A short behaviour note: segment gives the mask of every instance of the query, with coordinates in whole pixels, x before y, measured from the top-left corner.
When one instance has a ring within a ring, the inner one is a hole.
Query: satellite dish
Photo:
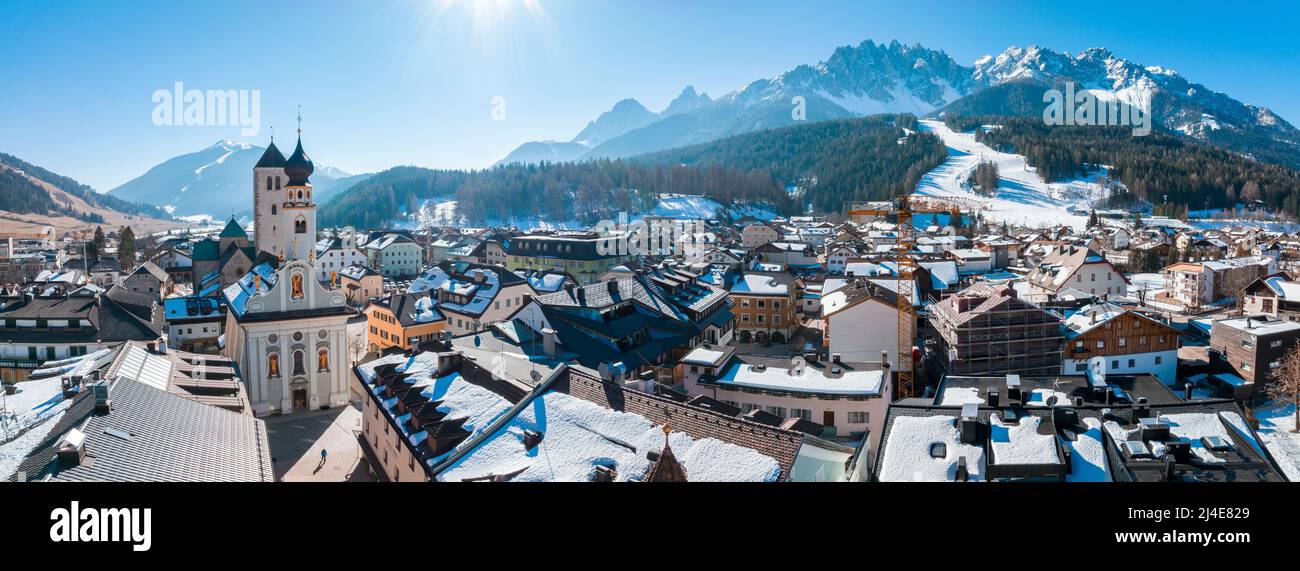
[[[542,376],[540,372],[533,369],[530,373],[530,377],[534,383],[540,382]]]
[[[480,347],[481,345],[481,339],[479,335],[475,335],[474,340],[474,346],[476,347]]]
[[[1046,402],[1049,407],[1053,407],[1057,404],[1059,400],[1057,396],[1053,395],[1048,398]]]

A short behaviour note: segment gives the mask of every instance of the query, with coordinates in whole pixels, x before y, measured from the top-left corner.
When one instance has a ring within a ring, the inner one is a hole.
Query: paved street
[[[275,476],[277,481],[299,482],[304,481],[369,481],[366,463],[356,435],[361,431],[361,412],[352,405],[341,408],[303,412],[288,415],[268,417],[266,423]],[[320,452],[323,447],[327,452],[327,459],[322,466]]]

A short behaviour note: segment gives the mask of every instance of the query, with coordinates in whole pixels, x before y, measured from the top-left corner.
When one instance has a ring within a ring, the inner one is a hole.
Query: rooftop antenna
[[[298,107],[297,120],[297,133],[300,139],[302,130],[301,129],[301,106],[299,103]]]
[[[270,127],[270,140],[273,145],[274,142],[274,127],[272,124]]]

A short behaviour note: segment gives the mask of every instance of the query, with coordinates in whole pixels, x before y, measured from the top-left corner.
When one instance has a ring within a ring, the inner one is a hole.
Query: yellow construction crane
[[[899,398],[912,397],[914,390],[914,376],[913,347],[915,320],[915,311],[911,301],[915,288],[914,273],[916,262],[912,253],[915,247],[915,230],[912,224],[913,214],[950,214],[955,210],[960,213],[960,207],[954,204],[944,204],[943,200],[931,197],[905,195],[892,201],[861,203],[847,203],[845,208],[847,216],[896,216],[897,252],[896,256],[897,302],[897,360],[896,369],[899,381]]]

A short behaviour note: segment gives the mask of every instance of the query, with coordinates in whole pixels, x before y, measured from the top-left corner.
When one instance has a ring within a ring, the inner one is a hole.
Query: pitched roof
[[[247,234],[245,231],[232,216],[219,235],[220,238],[248,238]]]
[[[200,403],[138,381],[123,378],[112,382],[109,389],[111,408],[108,414],[96,414],[93,391],[83,390],[49,433],[21,463],[16,471],[25,473],[28,480],[48,479],[52,481],[174,481],[273,481],[273,476],[264,422],[256,418]],[[56,458],[59,446],[74,428],[83,434],[87,460],[70,466]]]

